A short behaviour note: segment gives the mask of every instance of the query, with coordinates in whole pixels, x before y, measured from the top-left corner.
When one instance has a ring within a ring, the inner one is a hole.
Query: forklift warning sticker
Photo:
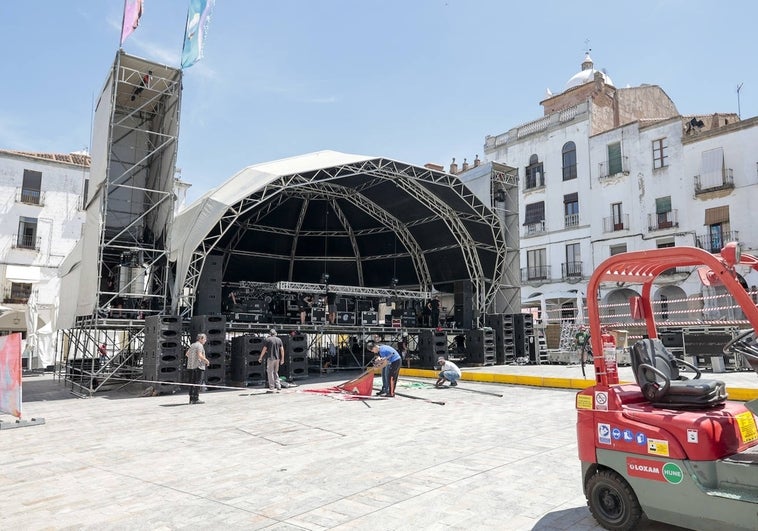
[[[592,396],[586,395],[576,395],[576,409],[593,409]]]
[[[608,393],[603,391],[595,391],[595,398],[596,408],[599,410],[608,410]]]
[[[669,445],[667,440],[663,440],[647,438],[647,445],[648,453],[651,454],[663,456],[669,456]]]
[[[682,469],[675,463],[670,462],[664,463],[647,459],[627,457],[627,471],[629,476],[675,484],[681,483],[684,477]]]
[[[750,411],[746,411],[735,416],[741,436],[744,442],[750,442],[758,439],[758,431],[755,420],[752,413]]]

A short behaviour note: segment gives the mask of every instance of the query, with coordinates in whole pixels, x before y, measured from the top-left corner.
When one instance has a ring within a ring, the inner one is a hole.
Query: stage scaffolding
[[[79,293],[75,326],[63,333],[59,371],[72,392],[89,396],[117,377],[119,382],[140,376],[138,369],[144,331],[144,319],[147,315],[170,313],[169,239],[174,215],[175,171],[181,92],[182,71],[129,55],[120,50],[101,93],[94,119],[90,190],[80,263],[83,295]],[[101,357],[98,347],[104,344],[107,354]]]

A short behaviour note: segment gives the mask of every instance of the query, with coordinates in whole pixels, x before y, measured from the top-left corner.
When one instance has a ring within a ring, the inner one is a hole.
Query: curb
[[[529,386],[580,390],[595,385],[595,380],[569,378],[547,377],[520,375],[469,372],[463,371],[461,380],[492,383]],[[726,386],[729,400],[746,401],[758,398],[758,389],[730,387]],[[400,371],[401,376],[417,377],[435,379],[439,371],[420,369],[409,369],[405,368]],[[634,383],[627,381],[623,381],[620,383]]]

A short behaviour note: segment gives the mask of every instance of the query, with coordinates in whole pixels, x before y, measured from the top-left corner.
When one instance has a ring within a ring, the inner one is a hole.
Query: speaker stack
[[[163,382],[159,384],[152,384],[162,392],[176,392],[183,380],[184,353],[181,342],[182,326],[181,318],[177,316],[159,315],[152,315],[145,318],[145,333],[143,351],[143,378],[150,382]]]
[[[530,363],[537,363],[537,354],[533,345],[530,349],[530,337],[534,337],[533,317],[531,314],[518,313],[512,314],[514,333],[515,354],[517,358],[527,358]],[[535,340],[531,339],[531,344],[534,345]]]
[[[419,332],[418,341],[418,353],[422,366],[432,367],[437,365],[437,360],[440,356],[448,358],[447,339],[447,334],[433,329],[424,329]]]
[[[192,317],[190,331],[192,341],[194,342],[198,334],[203,333],[207,336],[207,340],[204,346],[206,358],[210,361],[205,370],[205,381],[207,385],[225,385],[227,378],[227,368],[229,365],[226,358],[226,343],[225,338],[226,318],[222,315],[196,315]]]
[[[456,322],[456,327],[464,329],[472,329],[474,319],[473,308],[473,283],[469,280],[464,281],[456,281],[454,284],[454,318]]]
[[[208,255],[205,260],[198,284],[194,315],[200,315],[219,314],[222,310],[222,283],[223,257],[220,255]]]
[[[244,387],[252,383],[262,382],[266,380],[266,369],[264,364],[258,362],[263,347],[264,341],[263,337],[247,334],[248,335],[239,336],[232,339],[230,384],[233,386]]]
[[[495,333],[493,329],[486,329],[466,330],[466,353],[467,351],[466,363],[479,364],[486,366],[494,365],[496,360]]]
[[[503,364],[512,363],[516,360],[514,352],[515,346],[513,318],[511,315],[499,314],[488,314],[485,318],[485,324],[493,330],[494,336],[496,364]]]
[[[308,361],[307,352],[308,344],[306,335],[302,333],[297,332],[293,335],[279,336],[283,341],[285,349],[285,364],[280,369],[280,376],[285,376],[287,381],[308,376]]]

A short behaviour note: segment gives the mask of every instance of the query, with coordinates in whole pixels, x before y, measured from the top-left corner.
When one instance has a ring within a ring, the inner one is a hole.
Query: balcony
[[[735,231],[724,231],[719,234],[711,234],[701,235],[696,237],[696,246],[711,253],[719,253],[726,243],[733,241],[738,241],[738,231],[734,230]]]
[[[619,175],[629,175],[629,165],[627,156],[622,156],[620,167],[618,163],[611,165],[608,161],[599,163],[598,166],[598,174],[600,179],[608,178]]]
[[[523,233],[523,237],[528,237],[543,234],[546,232],[546,225],[544,220],[535,223],[531,223],[524,226]]]
[[[580,280],[582,277],[582,261],[575,261],[569,262],[562,263],[562,280]]]
[[[7,304],[27,304],[31,294],[31,284],[14,284],[14,287],[3,291],[2,303]]]
[[[37,190],[21,188],[16,188],[16,202],[31,205],[44,206],[44,192]]]
[[[654,231],[672,228],[679,228],[678,215],[678,210],[675,209],[670,211],[656,214],[648,214],[648,231]]]
[[[629,221],[629,215],[624,213],[620,218],[614,217],[609,217],[603,218],[603,232],[607,233],[625,230],[627,230],[630,228]]]
[[[550,278],[550,266],[530,266],[521,269],[521,281],[525,283],[535,282],[539,282],[547,280]]]
[[[17,249],[23,249],[39,251],[41,246],[41,238],[39,237],[22,234],[18,235],[14,235],[12,243],[12,248]]]
[[[712,174],[708,176],[695,175],[694,178],[695,195],[716,191],[734,189],[733,171],[731,168],[727,168],[722,171],[720,177],[717,172],[715,178]]]
[[[579,215],[580,214],[577,213],[573,214],[569,214],[565,215],[564,220],[565,228],[570,228],[579,226]]]

